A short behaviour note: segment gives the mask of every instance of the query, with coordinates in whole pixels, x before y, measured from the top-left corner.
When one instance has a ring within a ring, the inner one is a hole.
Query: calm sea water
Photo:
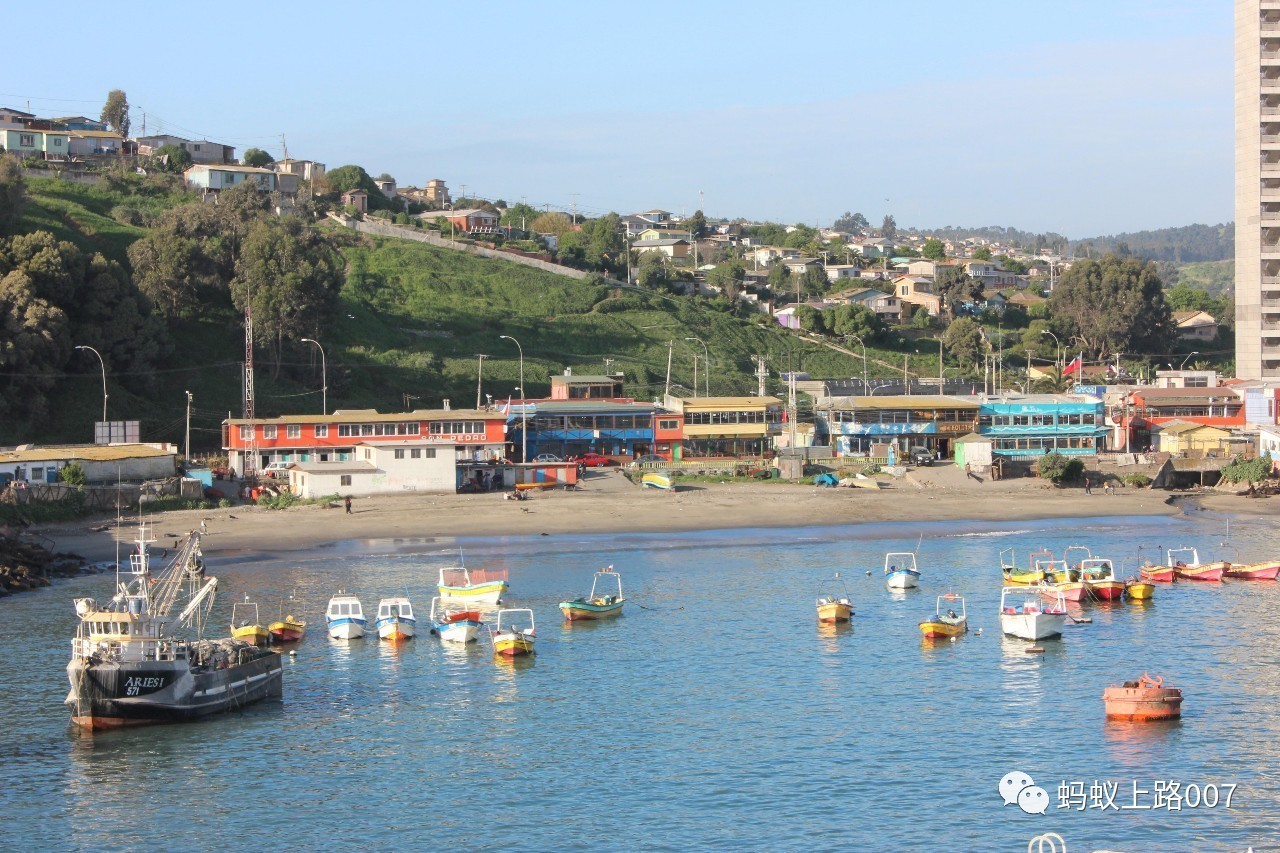
[[[1197,545],[1203,557],[1228,556],[1226,517],[1196,513],[1177,519],[1118,518],[1008,524],[890,524],[669,535],[565,536],[458,542],[447,539],[358,542],[299,556],[248,554],[210,561],[222,584],[216,620],[226,623],[231,602],[249,593],[269,614],[292,589],[309,602],[310,632],[286,667],[285,700],[194,724],[85,736],[71,729],[63,701],[74,595],[108,596],[110,577],[80,579],[0,602],[0,756],[6,770],[0,801],[5,848],[134,849],[286,845],[293,848],[464,845],[530,850],[646,848],[1024,850],[1033,834],[1055,831],[1075,850],[1259,850],[1280,845],[1280,681],[1276,677],[1280,590],[1275,583],[1181,584],[1158,589],[1153,605],[1085,606],[1093,624],[1074,626],[1036,657],[998,631],[998,551],[1083,544],[1132,568],[1139,546]],[[487,645],[455,650],[426,635],[396,649],[369,638],[348,643],[327,640],[320,617],[324,603],[339,586],[359,593],[370,610],[379,597],[407,591],[425,618],[438,566],[453,564],[461,543],[469,566],[511,570],[511,606],[532,606],[539,620],[537,658],[523,665],[494,662]],[[1103,688],[1147,670],[1186,690],[1182,722],[1156,725],[1107,725],[1100,700]],[[1114,805],[1133,805],[1133,785],[1150,792],[1156,782],[1220,787],[1219,806],[1168,810],[1060,809],[1060,785],[1115,785]],[[630,602],[625,617],[611,623],[563,624],[554,605],[589,588],[592,571],[612,562],[623,574]],[[916,627],[950,588],[966,595],[971,625],[984,633],[930,647]],[[812,601],[842,571],[858,615],[846,631],[817,626]],[[1050,794],[1047,815],[1028,815],[1002,802],[997,783],[1008,771],[1024,771]],[[891,595],[879,577],[885,551],[917,548],[922,590]],[[1229,536],[1245,561],[1280,552],[1269,521],[1231,519]],[[1224,785],[1238,784],[1226,809]]]

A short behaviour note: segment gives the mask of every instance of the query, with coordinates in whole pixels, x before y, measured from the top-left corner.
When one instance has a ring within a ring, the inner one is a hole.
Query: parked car
[[[535,462],[562,462],[563,460],[559,456],[552,454],[540,454],[535,457]]]
[[[588,452],[578,457],[579,463],[586,467],[592,467],[601,468],[618,464],[614,459],[601,454]]]
[[[924,447],[918,446],[910,448],[909,452],[912,463],[919,467],[925,467],[932,466],[934,459],[933,453]]]
[[[293,463],[274,463],[263,468],[260,474],[269,478],[283,480],[288,479],[288,471]]]
[[[665,457],[654,454],[647,454],[639,457],[630,463],[632,467],[638,467],[645,464],[662,464],[668,461]]]

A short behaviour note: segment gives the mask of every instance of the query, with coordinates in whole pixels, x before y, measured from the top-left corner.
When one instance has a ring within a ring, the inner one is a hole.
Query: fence
[[[138,506],[144,495],[155,497],[183,495],[181,478],[174,477],[140,484],[126,484],[77,487],[66,483],[32,484],[22,487],[11,484],[0,494],[0,501],[20,505],[59,502],[78,492],[82,495],[86,509],[95,512],[104,512],[130,509]]]

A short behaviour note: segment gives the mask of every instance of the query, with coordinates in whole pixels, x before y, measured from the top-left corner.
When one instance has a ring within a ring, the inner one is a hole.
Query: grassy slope
[[[1223,260],[1221,261],[1187,263],[1178,266],[1180,280],[1191,287],[1204,290],[1215,296],[1220,296],[1223,292],[1230,291],[1234,284],[1234,260]]]

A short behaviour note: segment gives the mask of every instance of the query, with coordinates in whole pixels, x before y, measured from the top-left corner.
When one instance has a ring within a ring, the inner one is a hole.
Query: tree
[[[732,301],[736,301],[741,291],[742,283],[745,277],[745,269],[741,261],[735,258],[731,258],[719,264],[706,274],[706,283],[719,289],[724,296]]]
[[[972,256],[975,259],[987,261],[992,261],[992,251],[987,247],[983,246],[973,251]]]
[[[994,259],[990,258],[990,250],[983,250],[987,252],[988,260],[993,260],[1000,268],[1015,275],[1025,275],[1030,268],[1023,262],[1004,255],[995,256]]]
[[[59,480],[70,485],[78,487],[83,487],[86,482],[86,475],[82,466],[77,462],[74,461],[69,463],[58,472]]]
[[[825,312],[808,305],[801,304],[796,307],[794,315],[801,329],[821,334],[827,330]]]
[[[254,167],[263,168],[275,162],[273,156],[261,149],[256,147],[252,147],[244,151],[242,158],[242,163],[247,166]]]
[[[1164,298],[1163,287],[1154,263],[1109,255],[1100,260],[1078,260],[1061,276],[1050,297],[1049,308],[1052,317],[1066,326],[1069,336],[1079,338],[1087,355],[1092,358],[1105,360],[1117,352],[1146,353],[1167,351],[1172,341],[1174,328],[1170,309]]]
[[[966,371],[972,365],[976,371],[976,364],[986,349],[986,343],[979,325],[974,320],[967,318],[959,318],[950,324],[943,336],[943,343]]]
[[[927,308],[923,306],[918,306],[913,314],[911,324],[912,328],[919,330],[926,330],[932,328],[933,324],[933,319]]]
[[[892,240],[895,238],[897,232],[896,221],[893,215],[887,213],[883,220],[880,230],[882,236],[887,239]]]
[[[926,240],[922,247],[921,254],[926,258],[938,261],[942,260],[946,256],[944,244],[938,238],[931,238]]]
[[[818,264],[814,264],[807,267],[799,282],[802,297],[812,298],[820,296],[829,289],[830,283],[824,267]]]
[[[107,99],[101,111],[100,120],[123,137],[128,137],[130,128],[129,109],[126,93],[122,90],[114,89],[109,92]]]
[[[844,232],[855,233],[860,232],[869,228],[869,222],[863,214],[859,213],[851,213],[847,211],[833,223],[833,230]]]
[[[27,199],[26,183],[16,157],[4,154],[0,159],[0,235],[14,230],[21,218]]]
[[[692,239],[698,239],[705,233],[707,226],[706,220],[702,210],[698,209],[686,222],[687,227]]]
[[[830,313],[828,324],[831,333],[838,337],[856,335],[866,342],[881,338],[884,333],[884,326],[877,314],[865,305],[855,304],[842,304],[835,307]]]
[[[502,225],[514,228],[529,229],[531,224],[538,218],[539,212],[529,205],[522,202],[516,204],[505,210],[500,219]]]
[[[0,398],[10,402],[5,406],[6,416],[25,424],[36,423],[47,414],[46,392],[55,384],[58,375],[72,351],[65,312],[36,295],[31,278],[22,270],[13,270],[0,278]]]
[[[573,229],[574,227],[568,216],[559,212],[548,212],[540,215],[530,223],[530,230],[539,234],[552,234],[558,237]]]
[[[1037,462],[1037,472],[1041,478],[1050,480],[1056,484],[1066,481],[1072,481],[1079,478],[1083,472],[1085,466],[1081,460],[1067,457],[1057,452],[1050,452],[1041,457]]]
[[[788,289],[789,280],[791,276],[790,268],[780,259],[775,259],[771,262],[767,278],[767,282],[770,289],[776,294],[784,294]]]
[[[666,256],[659,252],[647,251],[640,254],[637,266],[637,282],[640,286],[652,289],[661,289],[670,282],[670,275],[667,265]]]
[[[163,145],[154,151],[152,159],[163,171],[173,174],[181,174],[192,165],[192,156],[185,148],[175,144]]]
[[[939,267],[934,283],[934,293],[941,298],[943,312],[949,317],[956,317],[956,307],[967,302],[975,302],[983,297],[984,286],[980,279],[972,277],[959,265]]]

